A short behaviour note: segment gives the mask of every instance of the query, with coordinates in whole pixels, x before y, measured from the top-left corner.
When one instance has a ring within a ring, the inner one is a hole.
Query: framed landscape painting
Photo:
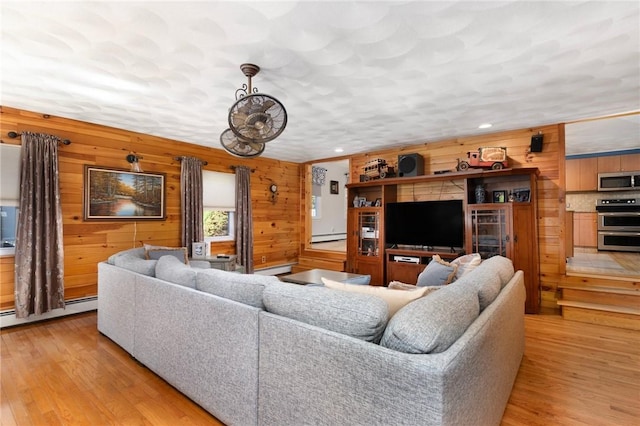
[[[84,220],[162,220],[166,219],[165,178],[165,173],[154,173],[134,172],[123,170],[85,165],[84,184]]]

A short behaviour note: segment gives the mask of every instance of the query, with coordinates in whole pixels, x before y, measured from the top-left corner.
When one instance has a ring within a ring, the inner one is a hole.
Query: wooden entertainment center
[[[386,285],[393,280],[413,283],[435,253],[446,260],[451,260],[465,253],[480,253],[484,259],[498,254],[510,258],[514,263],[514,268],[524,270],[527,294],[526,313],[538,313],[540,304],[538,239],[537,224],[537,168],[516,168],[499,170],[472,170],[431,175],[380,179],[348,184],[348,197],[350,204],[347,221],[347,272],[371,275],[371,285]],[[385,206],[389,203],[420,201],[453,200],[462,200],[464,212],[464,246],[453,248],[411,247],[389,247],[385,242]],[[476,190],[477,186],[483,186],[486,196],[482,203],[476,203]]]

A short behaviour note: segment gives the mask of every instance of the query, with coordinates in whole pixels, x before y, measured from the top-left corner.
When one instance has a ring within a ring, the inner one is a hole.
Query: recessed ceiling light
[[[334,151],[337,153],[342,153],[344,150],[341,148],[336,148]]]
[[[484,123],[478,126],[479,129],[486,129],[492,127],[492,124],[490,123]]]

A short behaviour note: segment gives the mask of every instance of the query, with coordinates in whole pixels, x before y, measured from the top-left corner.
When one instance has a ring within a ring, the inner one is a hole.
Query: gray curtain
[[[193,242],[201,242],[204,240],[203,217],[203,195],[202,168],[203,162],[199,159],[192,157],[181,157],[181,202],[182,246],[186,247],[190,256]]]
[[[64,264],[62,210],[60,199],[58,161],[58,138],[50,135],[24,132],[22,136],[19,212],[15,254],[15,306],[17,318],[25,318],[32,314],[38,315],[59,308],[64,308]]]
[[[238,166],[235,168],[236,174],[236,218],[235,235],[238,260],[245,268],[247,274],[253,273],[253,229],[250,181],[251,169],[245,166]]]

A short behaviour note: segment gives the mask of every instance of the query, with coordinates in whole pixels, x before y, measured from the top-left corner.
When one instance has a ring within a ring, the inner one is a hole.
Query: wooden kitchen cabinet
[[[574,257],[574,211],[565,211],[565,254],[566,258]]]
[[[640,154],[627,154],[625,155],[616,155],[597,157],[598,161],[597,169],[598,173],[605,173],[627,171],[636,171],[640,170]]]
[[[619,172],[621,165],[621,155],[613,155],[611,156],[607,156],[597,157],[597,172],[600,173]]]
[[[598,159],[603,157],[590,157],[588,158],[570,159],[565,161],[566,181],[566,191],[570,192],[585,191],[597,191]]]
[[[574,246],[596,248],[597,246],[597,213],[593,212],[574,212]]]
[[[620,156],[620,171],[640,171],[640,153],[636,154],[629,154]]]

